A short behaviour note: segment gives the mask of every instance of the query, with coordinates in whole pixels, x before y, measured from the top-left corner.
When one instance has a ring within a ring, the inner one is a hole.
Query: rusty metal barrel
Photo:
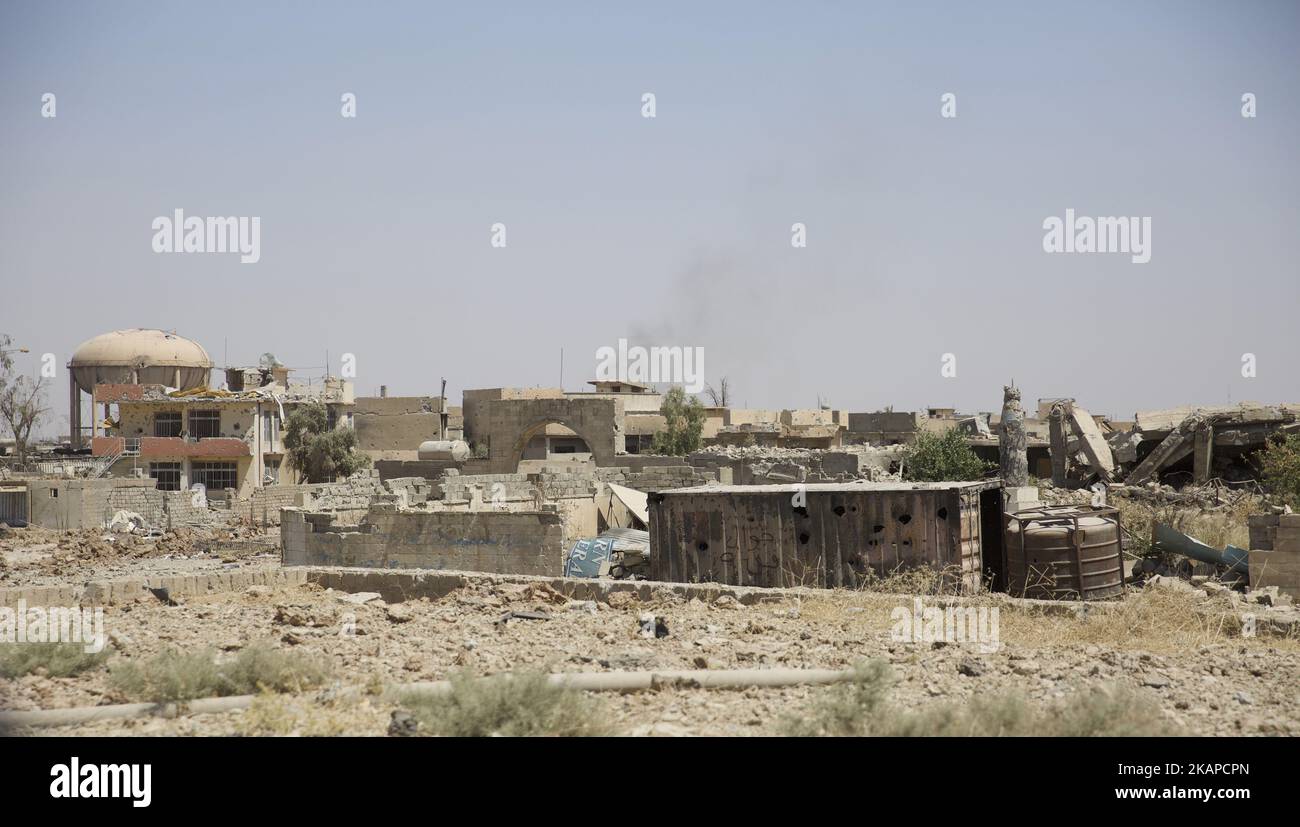
[[[1019,511],[1005,515],[1004,553],[1008,594],[1018,597],[1059,600],[1070,599],[1097,600],[1120,596],[1124,587],[1122,536],[1119,513],[1115,508],[1088,506],[1056,506]]]

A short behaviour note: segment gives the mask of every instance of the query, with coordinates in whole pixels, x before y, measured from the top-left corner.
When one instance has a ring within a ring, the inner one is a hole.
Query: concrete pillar
[[[1028,466],[1026,440],[1024,425],[1024,413],[1020,403],[1020,391],[1013,386],[1004,386],[1004,399],[999,430],[999,442],[1000,468],[1003,485],[1007,487],[1025,486],[1028,482]]]
[[[1193,482],[1199,484],[1208,482],[1212,474],[1212,467],[1214,436],[1214,428],[1207,422],[1201,425],[1195,432],[1193,450]]]
[[[1052,406],[1049,414],[1050,436],[1050,448],[1052,471],[1052,479],[1055,486],[1063,487],[1067,484],[1068,464],[1067,448],[1068,442],[1065,425],[1065,412],[1064,407],[1061,403],[1057,403]]]
[[[70,434],[73,449],[80,449],[82,445],[80,391],[78,387],[72,370],[68,367],[69,383],[69,412]]]

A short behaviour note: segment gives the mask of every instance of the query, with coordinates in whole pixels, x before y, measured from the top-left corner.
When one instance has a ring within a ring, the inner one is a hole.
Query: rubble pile
[[[1216,479],[1229,483],[1243,483],[1256,479],[1249,455],[1263,447],[1273,434],[1300,432],[1300,405],[1266,405],[1246,401],[1234,406],[1191,407],[1138,412],[1130,428],[1122,428],[1103,417],[1095,417],[1071,399],[1061,399],[1052,406],[1049,418],[1053,482],[1057,485],[1123,482],[1129,486],[1142,485],[1179,472],[1182,479],[1200,485]],[[1190,471],[1185,465],[1190,457]]]

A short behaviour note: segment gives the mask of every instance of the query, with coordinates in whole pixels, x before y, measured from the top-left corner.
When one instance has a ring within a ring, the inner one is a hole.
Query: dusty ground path
[[[646,604],[625,593],[606,602],[572,601],[544,586],[472,581],[438,601],[422,599],[391,605],[311,586],[272,588],[262,586],[186,599],[172,607],[148,597],[104,610],[114,658],[142,660],[168,647],[192,650],[210,647],[224,658],[255,642],[319,656],[332,666],[332,686],[299,695],[261,697],[250,710],[222,714],[112,721],[44,730],[31,734],[386,734],[393,704],[383,696],[340,693],[338,688],[441,679],[460,669],[483,675],[531,668],[558,672],[788,667],[841,669],[877,657],[889,663],[896,682],[890,696],[906,708],[1015,692],[1037,703],[1058,700],[1083,687],[1130,686],[1152,701],[1161,716],[1193,735],[1300,735],[1300,639],[1244,636],[1227,600],[1184,589],[1155,588],[1132,594],[1117,608],[1084,618],[999,606],[999,650],[982,653],[976,645],[899,642],[891,638],[895,610],[913,611],[913,597],[883,593],[802,591],[781,602],[745,606],[726,596],[710,603],[682,599],[662,589]],[[800,715],[823,688],[795,687],[784,689],[709,690],[673,689],[627,694],[587,693],[586,700],[606,713],[620,734],[763,735],[779,733],[784,717]],[[73,677],[57,678],[35,674],[0,683],[0,709],[26,710],[120,703],[102,667]],[[639,618],[648,611],[664,619],[669,634],[658,639],[641,637]],[[499,619],[509,611],[546,613],[550,620]]]

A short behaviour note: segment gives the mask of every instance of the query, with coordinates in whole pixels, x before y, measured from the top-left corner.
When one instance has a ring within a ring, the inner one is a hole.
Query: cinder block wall
[[[375,509],[360,526],[335,526],[334,515],[312,513],[297,509],[284,509],[281,516],[282,563],[286,566],[321,565],[390,568],[423,568],[513,574],[559,575],[562,569],[563,531],[560,515],[553,512],[520,512],[500,511],[478,512],[403,512]]]
[[[384,488],[376,469],[367,469],[342,482],[292,485],[276,485],[255,489],[248,502],[246,516],[254,523],[260,525],[276,525],[279,521],[280,510],[287,507],[356,512],[353,516],[354,521],[369,508],[376,496],[384,492]]]
[[[107,478],[91,480],[35,480],[29,485],[31,506],[30,520],[34,524],[53,529],[70,530],[104,527],[118,511],[135,512],[152,526],[166,529],[187,525],[204,525],[214,518],[206,506],[194,507],[190,491],[169,492],[157,490],[153,479],[125,479]]]

